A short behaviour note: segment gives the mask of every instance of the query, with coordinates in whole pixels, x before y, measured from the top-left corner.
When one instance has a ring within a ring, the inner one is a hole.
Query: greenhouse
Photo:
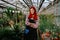
[[[0,40],[60,40],[60,0],[0,0]]]

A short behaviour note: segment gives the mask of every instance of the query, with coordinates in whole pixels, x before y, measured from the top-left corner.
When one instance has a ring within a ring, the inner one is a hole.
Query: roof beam
[[[25,4],[20,1],[17,1],[25,8],[27,7],[24,5]]]
[[[30,0],[23,0],[25,4],[29,7],[33,5],[32,1]]]
[[[42,4],[43,4],[45,0],[41,0],[39,5],[38,10],[39,11],[42,6]]]
[[[13,6],[17,7],[17,6],[10,3],[6,1],[2,0],[0,1],[2,1]],[[18,8],[19,8],[19,7],[18,6]]]
[[[5,8],[7,7],[1,6],[0,7],[1,8]]]
[[[21,11],[22,11],[22,9],[16,5],[14,5],[4,0],[0,0],[2,1],[15,7],[17,8],[14,9],[17,9]]]

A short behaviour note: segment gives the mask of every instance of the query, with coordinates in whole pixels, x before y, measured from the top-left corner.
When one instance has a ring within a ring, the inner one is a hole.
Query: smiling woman
[[[37,33],[38,23],[38,19],[39,19],[37,14],[36,11],[35,7],[31,6],[33,7],[30,7],[29,15],[26,15],[26,19],[25,23],[26,27],[24,35],[24,40],[37,40]],[[26,29],[30,30],[29,31],[26,35]]]

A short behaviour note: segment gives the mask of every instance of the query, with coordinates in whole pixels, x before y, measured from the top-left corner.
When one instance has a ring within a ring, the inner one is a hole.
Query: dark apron
[[[37,29],[35,29],[31,27],[26,26],[26,29],[29,31],[26,33],[24,33],[24,40],[37,40]]]
[[[26,24],[26,29],[24,35],[24,40],[37,40],[37,29],[31,27],[27,25]],[[32,20],[29,20],[29,22],[34,23],[36,23]],[[26,30],[27,30],[27,31],[26,32]]]
[[[24,34],[24,40],[37,40],[37,29],[31,27],[27,25],[26,24],[26,28]],[[30,19],[29,20],[30,23],[35,23],[35,21]]]

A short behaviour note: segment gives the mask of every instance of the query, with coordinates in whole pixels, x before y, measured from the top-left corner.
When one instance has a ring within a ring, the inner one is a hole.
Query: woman
[[[26,25],[26,32],[25,30],[26,33],[24,35],[24,40],[37,40],[37,33],[38,23],[38,19],[39,19],[37,14],[36,11],[35,7],[31,6],[33,7],[30,7],[30,11],[29,15],[26,16],[26,23],[25,21]]]

